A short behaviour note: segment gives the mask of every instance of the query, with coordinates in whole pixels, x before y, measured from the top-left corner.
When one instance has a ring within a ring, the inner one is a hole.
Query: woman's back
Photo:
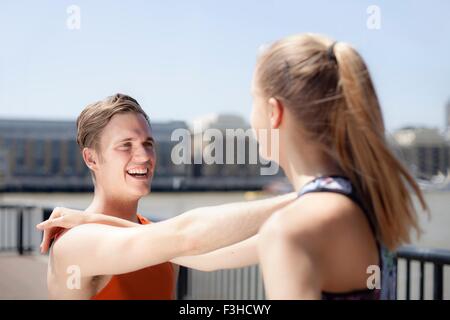
[[[279,251],[297,250],[311,256],[314,261],[306,259],[292,259],[290,263],[296,268],[305,270],[312,269],[308,281],[315,281],[314,287],[321,289],[311,293],[309,298],[336,299],[369,299],[392,298],[395,294],[390,287],[382,288],[386,291],[379,290],[383,274],[388,278],[386,282],[393,281],[392,274],[396,274],[392,270],[381,272],[384,263],[392,267],[392,263],[386,262],[385,248],[377,241],[369,214],[365,212],[352,192],[351,184],[346,178],[326,177],[321,177],[309,183],[300,191],[298,200],[282,210],[269,223],[272,233],[281,238]],[[378,282],[374,284],[371,277],[377,270],[381,271],[373,278],[379,276]],[[284,266],[278,265],[281,279]],[[296,279],[285,279],[295,286]],[[308,287],[298,283],[299,287]],[[290,242],[293,246],[285,245]]]

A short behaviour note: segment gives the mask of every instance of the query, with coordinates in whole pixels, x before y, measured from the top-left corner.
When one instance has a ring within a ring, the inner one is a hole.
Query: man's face
[[[132,112],[114,115],[106,127],[102,131],[100,138],[99,162],[95,173],[97,185],[104,190],[107,196],[112,196],[122,199],[138,199],[148,194],[150,190],[150,186],[154,171],[156,158],[155,155],[154,142],[151,130],[146,120],[143,115]]]

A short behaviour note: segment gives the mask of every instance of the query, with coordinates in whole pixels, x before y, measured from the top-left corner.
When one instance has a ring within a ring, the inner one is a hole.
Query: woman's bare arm
[[[40,243],[41,253],[46,253],[48,250],[55,235],[60,233],[64,229],[69,229],[81,224],[92,223],[102,224],[120,227],[134,227],[139,226],[139,224],[113,216],[98,213],[90,213],[78,210],[70,209],[69,208],[55,207],[48,220],[39,223],[36,227],[44,232],[41,244]]]
[[[265,220],[276,210],[292,202],[296,197],[296,193],[291,193],[285,195],[259,200],[244,202],[240,202],[216,206],[197,208],[178,216],[185,216],[186,220],[193,222],[187,226],[186,234],[196,234],[193,240],[198,239],[198,246],[204,250],[204,245],[209,246],[201,237],[208,237],[213,233],[219,232],[219,234],[215,234],[217,241],[223,241],[223,239],[229,244],[235,243],[254,235]],[[81,224],[91,223],[106,224],[114,226],[126,227],[139,226],[127,220],[101,214],[84,213],[81,211],[64,208],[55,208],[49,219],[37,225],[37,229],[44,230],[44,234],[41,246],[41,252],[46,253],[54,235],[63,228],[72,228]],[[230,239],[224,239],[230,237],[230,231],[232,234]]]
[[[283,196],[256,201],[195,209],[168,220],[134,228],[120,228],[96,224],[86,224],[73,228],[64,234],[56,243],[53,249],[55,264],[62,270],[71,265],[79,265],[82,275],[88,276],[126,273],[171,260],[178,256],[197,255],[230,245],[250,237],[256,233],[261,225],[274,211],[295,199],[295,195],[290,194]]]
[[[86,224],[75,227],[69,230],[56,241],[52,249],[54,268],[60,275],[70,266],[76,266],[80,271],[82,277],[89,277],[99,275],[105,275],[120,274],[130,272],[167,261],[181,253],[192,252],[193,247],[182,231],[183,219],[172,220],[131,228],[114,227],[106,225],[94,224]]]

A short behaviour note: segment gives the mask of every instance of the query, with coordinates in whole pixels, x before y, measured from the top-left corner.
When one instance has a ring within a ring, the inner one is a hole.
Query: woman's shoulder
[[[289,205],[276,212],[261,229],[261,233],[268,234],[275,239],[281,239],[285,242],[295,243],[296,246],[322,257],[330,263],[336,259],[342,261],[343,256],[359,255],[365,261],[374,261],[377,246],[371,230],[369,222],[359,206],[346,196],[335,193],[311,193],[304,195]]]
[[[359,286],[365,278],[367,265],[377,264],[378,258],[376,242],[371,231],[368,221],[358,205],[346,196],[335,193],[310,193],[302,196],[296,201],[275,213],[261,229],[266,234],[271,233],[272,240],[279,239],[284,243],[292,243],[288,247],[303,250],[318,259],[321,263],[325,286],[327,290],[344,290]]]
[[[322,235],[324,231],[331,232],[330,236],[335,232],[339,231],[339,227],[344,227],[350,222],[354,225],[355,219],[364,221],[364,216],[359,207],[350,199],[344,195],[335,193],[323,192],[319,193],[309,193],[302,196],[287,206],[279,210],[267,221],[267,225],[275,225],[283,230],[292,236],[299,235],[306,232],[310,235],[314,235],[316,231]]]

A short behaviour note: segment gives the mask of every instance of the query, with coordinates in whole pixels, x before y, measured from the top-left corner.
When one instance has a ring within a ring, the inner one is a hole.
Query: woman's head
[[[91,170],[96,188],[100,188],[109,196],[113,196],[117,198],[138,199],[149,192],[150,184],[153,175],[155,160],[154,142],[148,116],[135,99],[123,94],[117,94],[89,105],[82,111],[77,120],[77,140],[86,164]]]
[[[368,69],[361,56],[348,44],[334,41],[323,36],[311,34],[303,34],[285,38],[276,42],[263,52],[258,60],[253,81],[253,89],[255,97],[252,118],[252,125],[255,129],[264,128],[272,129],[280,127],[280,136],[284,135],[280,123],[284,121],[292,124],[284,127],[296,133],[299,139],[307,141],[320,153],[331,161],[350,178],[374,214],[377,221],[379,235],[387,246],[393,248],[402,243],[409,241],[409,232],[411,227],[418,229],[415,213],[407,187],[408,184],[419,197],[423,208],[427,208],[421,193],[416,183],[391,152],[385,140],[385,132],[381,108]],[[263,154],[268,154],[267,145],[261,145]]]

